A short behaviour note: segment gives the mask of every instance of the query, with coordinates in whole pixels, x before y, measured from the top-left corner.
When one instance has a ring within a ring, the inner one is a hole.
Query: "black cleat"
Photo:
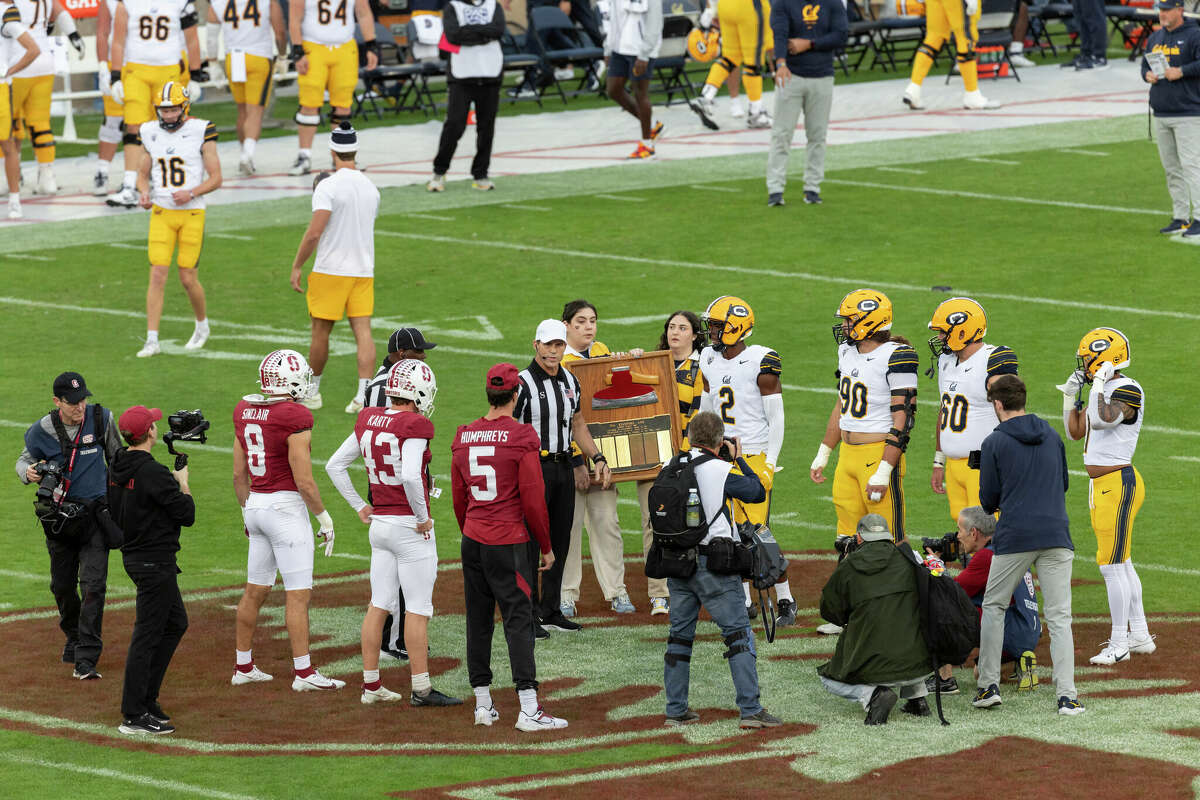
[[[887,723],[888,717],[898,698],[895,692],[885,686],[877,686],[872,695],[868,704],[867,714],[863,724],[870,725],[882,725]]]
[[[796,622],[796,617],[797,609],[795,601],[785,599],[778,601],[778,611],[777,624],[784,627],[793,626]]]
[[[932,716],[932,713],[925,697],[909,699],[900,710],[904,713],[922,717]]]
[[[464,702],[460,699],[448,696],[432,688],[425,694],[413,692],[410,697],[411,705],[416,707],[427,706],[451,706],[460,705]]]

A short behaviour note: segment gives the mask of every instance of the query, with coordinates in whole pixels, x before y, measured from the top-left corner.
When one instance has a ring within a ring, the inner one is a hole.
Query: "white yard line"
[[[731,193],[741,193],[742,190],[730,187],[726,187],[713,185],[691,184],[687,187],[702,191],[713,191]],[[606,323],[611,321],[606,319]]]
[[[881,166],[876,168],[877,171],[921,175],[926,174],[926,170],[911,168],[897,167]]]
[[[604,199],[616,201],[643,202],[646,202],[646,198],[633,196],[606,194],[600,193],[602,194],[594,194],[590,196],[600,199]]]
[[[967,158],[967,161],[978,163],[993,164],[1009,166],[1017,166],[1021,162],[1010,160],[981,157]]]
[[[436,221],[443,221],[447,222],[455,220],[455,217],[422,213],[410,212],[404,216],[420,219],[424,219]]]
[[[243,241],[254,241],[254,237],[250,236],[225,233],[209,233],[205,235],[215,238]]]
[[[1110,154],[1106,152],[1071,148],[1060,148],[1057,152],[1068,154],[1080,155],[1094,157],[1106,157]]]
[[[11,753],[0,753],[0,759],[11,763],[44,768],[60,773],[75,773],[96,778],[106,778],[133,784],[141,788],[147,794],[154,794],[153,790],[175,792],[220,800],[256,800],[254,795],[237,794],[172,780],[165,780],[113,769],[87,766],[70,762],[54,761]]]
[[[521,204],[501,204],[500,207],[514,210],[523,211],[546,212],[550,212],[553,210],[547,207]]]
[[[18,253],[3,254],[5,255],[3,257],[13,260],[25,261],[27,260],[42,261],[46,262],[58,260],[55,257],[35,254],[18,252]]]
[[[1192,456],[1186,456],[1174,455],[1169,457],[1169,459],[1194,463],[1200,463],[1200,457]]]
[[[141,251],[146,249],[146,245],[138,245],[121,242],[113,242],[108,244],[109,247],[120,249],[137,250]]]

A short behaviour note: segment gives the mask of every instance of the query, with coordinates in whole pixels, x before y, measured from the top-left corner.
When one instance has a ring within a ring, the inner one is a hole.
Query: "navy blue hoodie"
[[[1064,444],[1055,430],[1045,421],[1031,413],[1002,421],[982,443],[980,487],[980,503],[987,513],[1001,512],[992,542],[994,554],[1003,555],[1059,547],[1073,549],[1065,503],[1065,493],[1069,485]]]
[[[1200,115],[1200,28],[1188,18],[1175,32],[1161,28],[1150,35],[1146,45],[1147,52],[1157,51],[1166,54],[1169,66],[1182,68],[1183,77],[1177,81],[1160,80],[1151,86],[1149,100],[1155,116],[1170,117]],[[1142,77],[1151,70],[1144,56],[1141,63]]]

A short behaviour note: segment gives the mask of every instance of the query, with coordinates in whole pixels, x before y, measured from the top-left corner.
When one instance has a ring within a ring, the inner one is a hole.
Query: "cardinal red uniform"
[[[247,564],[247,583],[264,586],[273,586],[278,569],[286,590],[310,589],[312,585],[314,538],[308,511],[295,483],[288,458],[288,440],[292,435],[313,429],[313,416],[310,410],[292,400],[255,402],[244,399],[235,407],[233,418],[236,439],[242,445],[251,488],[244,510],[244,522],[250,539]]]
[[[490,686],[492,679],[490,660],[495,608],[499,604],[516,690],[537,688],[533,648],[533,622],[530,584],[535,566],[529,563],[529,543],[531,533],[543,553],[550,553],[549,525],[539,451],[541,442],[533,427],[506,416],[490,420],[483,418],[459,428],[452,446],[452,490],[455,513],[463,536],[461,547],[467,622],[467,660],[471,687]]]

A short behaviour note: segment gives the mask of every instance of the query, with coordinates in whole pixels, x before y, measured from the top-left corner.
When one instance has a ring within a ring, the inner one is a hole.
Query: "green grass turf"
[[[1184,433],[1143,432],[1136,461],[1147,483],[1147,501],[1135,525],[1134,549],[1149,612],[1195,612],[1200,606],[1193,587],[1200,560],[1188,544],[1194,465],[1171,456],[1197,457],[1200,428],[1191,413],[1198,380],[1179,366],[1180,344],[1195,327],[1194,252],[1154,233],[1168,216],[1118,210],[1167,208],[1154,145],[1130,138],[1096,146],[1107,158],[1036,149],[1034,139],[988,150],[1017,165],[976,164],[947,149],[955,157],[910,164],[925,174],[883,172],[867,166],[830,171],[819,208],[795,204],[767,213],[758,166],[713,185],[737,191],[704,193],[680,184],[626,191],[642,203],[600,199],[591,193],[613,191],[612,170],[508,180],[494,203],[449,208],[445,222],[406,216],[405,211],[429,211],[428,198],[414,188],[388,190],[377,229],[429,238],[377,237],[377,342],[400,323],[419,323],[442,347],[430,354],[438,379],[434,473],[446,474],[452,430],[484,412],[481,376],[494,360],[526,361],[534,325],[578,295],[600,308],[600,339],[615,348],[653,347],[662,322],[615,325],[606,319],[665,315],[680,306],[701,310],[714,296],[734,292],[750,301],[759,319],[753,342],[773,346],[784,360],[787,435],[773,503],[776,533],[786,549],[828,549],[834,521],[828,486],[813,485],[805,474],[830,410],[835,349],[830,332],[834,307],[848,289],[882,283],[896,305],[896,332],[912,338],[926,366],[925,325],[945,286],[981,298],[991,317],[990,341],[1014,347],[1030,389],[1030,406],[1060,428],[1058,384],[1071,369],[1081,333],[1102,323],[1123,329],[1133,340],[1133,375],[1146,387],[1148,424],[1180,429]],[[74,223],[10,234],[4,296],[121,311],[119,315],[3,303],[0,450],[16,460],[24,428],[49,407],[49,382],[63,368],[83,371],[98,401],[118,410],[132,404],[203,409],[214,422],[210,449],[193,450],[192,485],[198,506],[198,525],[184,533],[181,582],[185,589],[238,584],[246,549],[229,480],[230,412],[242,394],[253,391],[258,358],[279,345],[308,350],[304,299],[287,288],[288,264],[308,216],[300,203],[223,210],[220,228],[254,241],[208,237],[202,271],[215,333],[203,357],[134,358],[144,330],[145,253],[98,244],[68,247]],[[25,733],[1,733],[6,749],[137,771],[143,758],[161,775],[234,789],[295,768],[294,759],[261,759],[213,771],[212,758],[172,759],[170,769],[146,755],[54,744]],[[16,609],[51,605],[42,537],[30,511],[33,490],[11,478],[0,482],[0,524],[10,535],[0,601]],[[951,526],[944,499],[928,490],[935,409],[924,403],[917,418],[906,481],[910,535],[938,535]],[[327,458],[352,428],[341,409],[354,390],[351,339],[339,325],[314,434],[314,456]],[[368,554],[365,532],[319,469],[317,479],[337,524],[339,552]],[[1095,563],[1077,560],[1075,602],[1076,614],[1105,615],[1107,602]],[[1084,478],[1073,478],[1068,503],[1078,554],[1093,556]],[[172,278],[162,336],[180,343],[191,333],[186,298]],[[458,538],[447,496],[434,504],[440,555],[456,558]],[[500,203],[555,185],[546,214],[505,208]],[[53,787],[45,768],[11,763],[4,768],[21,786]],[[447,757],[443,783],[496,773],[484,765]],[[1111,206],[1102,210],[1004,202],[1010,196]],[[317,555],[317,574],[359,569],[363,563]],[[784,707],[811,709],[809,689],[778,689]],[[130,585],[114,556],[110,597],[127,596]],[[1092,304],[1180,312],[1191,318],[1093,309]],[[751,159],[712,160],[708,175],[725,175]],[[902,191],[920,187],[995,195],[990,199]],[[335,794],[343,786],[335,775],[311,770],[311,779]],[[18,249],[54,258],[17,270]],[[615,256],[623,259],[487,246],[494,243]],[[621,505],[622,529],[637,530],[636,506]],[[378,790],[417,786],[407,769]],[[489,340],[473,315],[484,315],[501,337]],[[1070,466],[1081,469],[1080,443],[1067,443]],[[665,754],[649,744],[633,748],[637,759]],[[1083,308],[1025,301],[1024,296],[1085,304]],[[934,382],[921,378],[921,400],[935,396]],[[1081,141],[1104,126],[1076,126]],[[540,771],[522,761],[509,775]],[[99,796],[124,796],[115,782]],[[641,539],[629,536],[625,550],[637,552]],[[589,763],[623,763],[605,753]],[[212,784],[214,774],[247,778]],[[137,225],[121,220],[121,236]],[[141,233],[122,243],[141,246]]]

